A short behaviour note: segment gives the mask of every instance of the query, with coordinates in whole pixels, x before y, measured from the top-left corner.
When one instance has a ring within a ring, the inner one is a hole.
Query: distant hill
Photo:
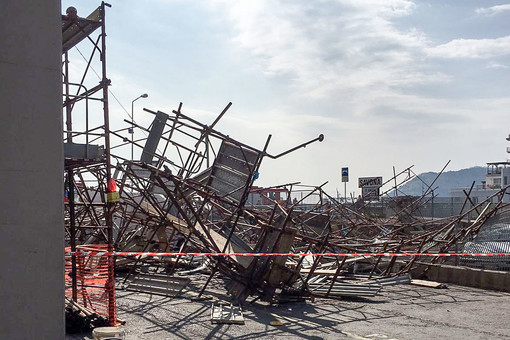
[[[470,187],[473,181],[476,181],[475,185],[480,185],[481,181],[485,180],[486,171],[487,171],[485,167],[474,167],[455,171],[449,171],[442,173],[433,186],[433,188],[438,187],[435,191],[434,194],[440,197],[449,197],[451,188],[463,188]],[[428,172],[418,175],[419,178],[416,177],[399,187],[399,196],[403,195],[403,194],[415,196],[421,196],[423,192],[427,190],[427,184],[430,185],[436,177],[438,173],[434,172]],[[391,197],[394,194],[390,193]]]

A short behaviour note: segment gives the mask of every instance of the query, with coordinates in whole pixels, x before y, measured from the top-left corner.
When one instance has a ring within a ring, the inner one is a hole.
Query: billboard
[[[368,187],[381,187],[382,185],[382,177],[380,176],[376,177],[365,177],[359,178],[359,188]]]
[[[359,183],[358,181],[359,186],[362,190],[362,197],[364,201],[379,201],[380,192],[379,190],[383,183],[381,175],[376,177],[365,177],[359,178]]]

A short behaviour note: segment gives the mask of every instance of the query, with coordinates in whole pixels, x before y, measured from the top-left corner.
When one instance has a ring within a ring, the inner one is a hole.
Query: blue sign
[[[342,178],[342,182],[347,182],[349,181],[348,168],[346,167],[344,168],[342,168],[341,171]]]

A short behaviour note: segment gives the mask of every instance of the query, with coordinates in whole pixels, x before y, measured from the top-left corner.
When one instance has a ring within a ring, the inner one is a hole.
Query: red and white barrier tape
[[[387,257],[463,257],[485,257],[506,256],[510,256],[510,253],[223,253],[211,252],[207,253],[203,252],[190,253],[168,252],[159,253],[157,252],[108,252],[86,251],[77,251],[75,252],[66,252],[65,255],[68,256],[74,255],[79,256],[115,256],[128,257],[135,256],[158,257],[169,256],[173,257],[184,256],[207,257],[237,256],[248,257],[279,257],[283,256],[292,257],[318,256],[339,257],[372,257],[376,256]]]

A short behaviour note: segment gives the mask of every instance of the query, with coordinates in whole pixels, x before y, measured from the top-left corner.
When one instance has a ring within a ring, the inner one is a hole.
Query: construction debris
[[[104,4],[85,19],[70,15],[63,16],[63,39],[66,128],[65,134],[66,238],[69,247],[67,293],[73,307],[79,299],[88,300],[86,283],[97,278],[85,274],[95,271],[90,265],[102,266],[101,291],[107,297],[103,312],[111,325],[116,323],[113,269],[128,271],[125,280],[128,289],[176,297],[193,279],[193,273],[207,273],[208,278],[199,289],[197,299],[205,293],[213,277],[222,276],[233,304],[240,305],[250,296],[270,302],[290,301],[294,299],[337,298],[348,296],[373,297],[385,286],[412,282],[409,274],[416,266],[419,253],[446,253],[474,247],[476,242],[492,249],[498,245],[479,232],[486,221],[505,207],[502,202],[507,186],[485,200],[474,203],[467,192],[463,208],[457,215],[444,218],[421,217],[420,209],[434,197],[434,182],[426,187],[421,197],[398,196],[398,187],[416,176],[410,166],[380,185],[388,189],[369,199],[385,198],[390,214],[369,200],[340,200],[329,195],[323,189],[327,183],[315,186],[288,183],[264,188],[255,186],[262,161],[269,158],[275,160],[325,138],[321,135],[276,155],[269,153],[271,134],[260,149],[246,144],[215,128],[231,106],[229,102],[211,124],[202,123],[184,112],[182,103],[170,113],[145,109],[145,114],[154,116],[152,124],[147,128],[127,119],[128,127],[114,131],[109,128],[108,105],[108,87],[111,81],[106,77]],[[68,51],[81,41],[93,41],[92,53],[80,83],[73,82],[68,68]],[[212,306],[211,317],[212,322],[242,322],[241,307]],[[126,257],[80,258],[75,253],[81,249],[101,249],[107,252],[118,251],[144,253]],[[102,71],[99,84],[92,87],[83,84],[96,50],[99,54]],[[102,120],[97,126],[89,126],[89,103],[93,98],[102,104]],[[79,109],[79,104],[83,104],[85,123],[81,130],[72,125],[73,113]],[[140,149],[140,160],[126,159],[125,147]],[[135,140],[125,135],[134,129],[144,132],[148,138]],[[439,255],[420,259],[420,265],[433,264],[443,260]],[[147,264],[159,268],[158,273],[143,273],[138,269]],[[192,253],[219,253],[225,255],[197,259]],[[99,28],[101,32],[97,40],[84,39]],[[150,254],[168,252],[180,254],[172,257]],[[410,255],[402,257],[383,255],[388,253]],[[361,254],[361,256],[338,256],[334,254]],[[76,95],[71,93],[70,87],[76,87]],[[87,317],[86,310],[78,309]]]
[[[235,306],[231,304],[227,305],[221,304],[217,304],[213,303],[211,307],[211,323],[216,324],[244,324],[244,319],[241,307],[239,306]]]
[[[128,290],[153,294],[174,297],[178,296],[189,283],[191,279],[187,278],[177,277],[154,273],[137,273],[132,280],[127,284],[126,289]]]
[[[154,116],[142,154],[143,161],[128,160],[112,154],[118,161],[113,178],[119,185],[120,199],[113,208],[113,242],[116,250],[147,253],[177,252],[181,255],[175,257],[137,256],[127,261],[118,257],[116,266],[129,268],[131,276],[143,263],[158,266],[167,274],[158,274],[162,283],[195,272],[209,272],[209,278],[200,290],[198,297],[206,291],[210,279],[217,274],[228,278],[227,289],[234,303],[243,303],[250,295],[272,302],[295,297],[311,297],[374,296],[386,285],[409,283],[409,274],[418,256],[396,257],[384,257],[384,253],[446,253],[469,235],[475,235],[486,220],[497,212],[501,205],[490,203],[490,198],[450,218],[432,219],[420,217],[418,213],[431,189],[431,185],[423,196],[412,200],[389,196],[388,192],[412,178],[410,167],[386,182],[392,184],[391,188],[382,194],[392,200],[393,215],[384,217],[371,209],[370,202],[340,202],[322,190],[324,185],[312,187],[293,183],[271,188],[253,187],[263,158],[276,159],[313,142],[323,140],[322,136],[275,156],[268,153],[269,136],[262,151],[235,140],[213,127],[231,105],[226,107],[211,126],[201,123],[182,112],[182,104],[172,114],[144,110]],[[138,274],[129,287],[159,293],[162,288],[159,280],[143,280],[143,284],[138,283],[144,274]],[[83,201],[88,208],[77,212],[76,219],[85,225],[99,215],[92,202]],[[106,242],[101,229],[81,228],[79,237],[88,242]],[[212,257],[200,262],[187,254],[198,253],[224,253],[232,255]],[[309,256],[254,256],[266,253],[309,253]],[[372,253],[380,256],[339,257],[332,255],[339,253]],[[78,195],[85,198],[91,189],[77,186]],[[465,220],[474,211],[480,212],[474,221]],[[179,163],[169,156],[169,149],[174,149]],[[184,135],[191,141],[187,145],[177,140]],[[424,260],[430,263],[438,262],[439,256]],[[503,195],[503,190],[493,198]],[[161,148],[167,153],[158,153]]]
[[[412,279],[410,283],[414,285],[432,288],[441,289],[445,289],[449,287],[445,284],[437,282],[425,280],[416,279]]]
[[[73,334],[87,332],[96,327],[108,326],[108,319],[98,314],[92,309],[81,305],[75,302],[70,299],[66,298],[65,301],[65,309],[66,329],[66,333]]]

